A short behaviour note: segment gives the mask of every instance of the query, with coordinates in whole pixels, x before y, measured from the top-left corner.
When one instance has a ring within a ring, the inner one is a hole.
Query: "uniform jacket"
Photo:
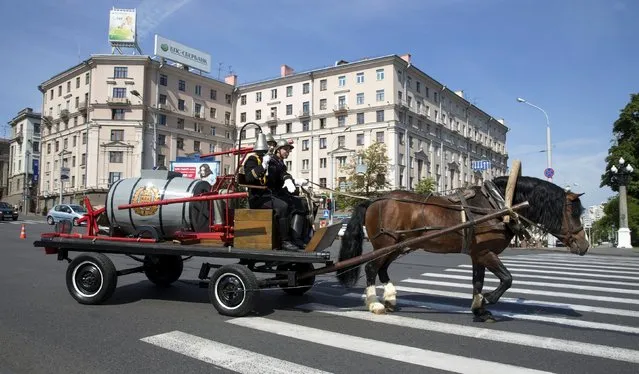
[[[274,194],[279,195],[290,195],[290,193],[283,187],[285,180],[294,178],[287,172],[287,168],[283,160],[276,156],[275,156],[270,159],[268,167],[268,175],[267,186]]]
[[[250,155],[246,160],[244,164],[244,171],[245,175],[246,183],[250,185],[264,186],[267,185],[266,175],[266,170],[261,160],[255,155]],[[249,189],[249,198],[261,197],[268,191],[259,189]]]

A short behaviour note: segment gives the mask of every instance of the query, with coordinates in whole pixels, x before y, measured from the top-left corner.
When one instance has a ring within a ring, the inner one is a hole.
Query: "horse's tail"
[[[339,261],[341,261],[356,257],[362,254],[363,249],[362,247],[364,236],[363,226],[365,222],[366,211],[373,201],[367,200],[357,205],[354,210],[350,220],[346,228],[341,242],[341,246],[339,256]],[[336,274],[339,282],[343,285],[349,287],[353,286],[359,278],[360,269],[359,265],[357,266],[338,270]]]

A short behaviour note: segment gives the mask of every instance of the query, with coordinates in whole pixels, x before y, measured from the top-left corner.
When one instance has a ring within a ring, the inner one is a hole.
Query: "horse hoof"
[[[381,303],[377,302],[369,305],[369,309],[372,313],[377,314],[383,314],[386,312],[386,308]]]
[[[485,322],[492,323],[496,322],[496,321],[493,316],[489,311],[485,310],[475,314],[473,321],[476,322]]]
[[[387,302],[384,303],[385,310],[389,312],[393,312],[397,310],[397,307],[395,303],[392,303],[387,301]]]

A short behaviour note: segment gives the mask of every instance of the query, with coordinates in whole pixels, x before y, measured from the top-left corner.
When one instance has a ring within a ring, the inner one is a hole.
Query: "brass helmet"
[[[287,147],[289,148],[289,151],[295,148],[294,147],[291,143],[290,145],[286,139],[282,139],[278,141],[275,149],[274,152],[277,152],[280,148]]]
[[[266,135],[266,141],[269,147],[273,147],[277,145],[277,142],[271,133],[270,133]]]
[[[269,147],[267,143],[266,137],[263,133],[259,133],[256,138],[255,146],[254,147],[253,151],[257,153],[262,155],[267,153],[269,149]]]

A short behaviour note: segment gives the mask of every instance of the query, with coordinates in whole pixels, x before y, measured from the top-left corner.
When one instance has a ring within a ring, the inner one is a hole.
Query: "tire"
[[[79,218],[74,218],[72,222],[72,225],[75,226],[79,226],[78,219]]]
[[[282,291],[289,295],[296,296],[301,296],[310,290],[313,286],[315,282],[315,276],[314,276],[301,280],[297,283],[295,287],[291,288],[287,288],[287,286],[282,287]],[[284,265],[278,266],[277,270],[291,270],[296,272],[296,276],[299,273],[303,273],[314,270],[313,264],[308,263],[292,263],[294,264]]]
[[[181,256],[175,255],[146,255],[144,259],[144,272],[149,281],[160,287],[168,287],[173,283],[179,279],[183,271],[183,262]]]
[[[54,225],[55,223],[55,222],[52,216],[48,216],[47,219],[47,223],[50,225]]]
[[[210,278],[209,289],[209,299],[217,311],[223,315],[235,317],[242,317],[253,311],[255,303],[259,295],[259,286],[255,275],[245,266],[236,264],[221,266]]]
[[[72,297],[81,304],[92,305],[100,304],[110,298],[115,290],[117,283],[117,273],[113,262],[106,256],[102,254],[89,254],[85,253],[78,256],[70,263],[67,269],[66,278],[67,287]]]

